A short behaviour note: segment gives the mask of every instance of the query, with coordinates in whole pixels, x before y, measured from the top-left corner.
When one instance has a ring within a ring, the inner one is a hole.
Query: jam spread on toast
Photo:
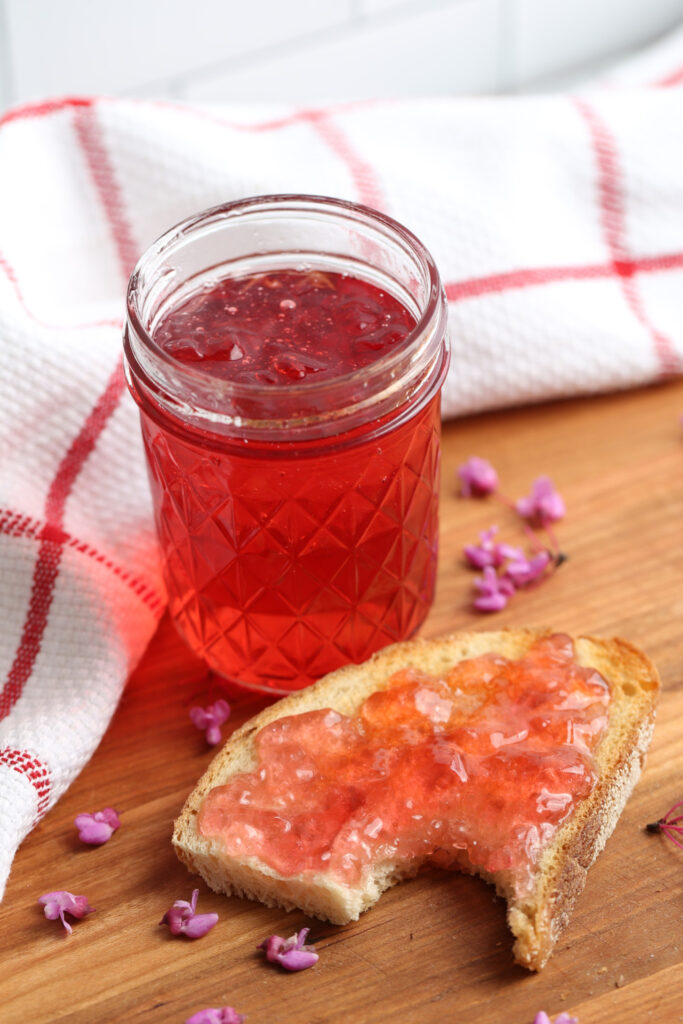
[[[393,675],[385,688],[371,694],[352,717],[328,708],[280,718],[262,728],[254,738],[257,767],[208,792],[200,811],[198,829],[204,837],[219,837],[229,855],[257,858],[284,876],[321,871],[348,885],[360,884],[369,866],[385,862],[427,862],[490,873],[506,872],[518,895],[528,889],[533,868],[552,836],[596,783],[594,754],[608,721],[609,687],[597,670],[577,664],[571,638],[560,634],[537,641],[524,657],[513,661],[493,653],[458,662],[438,678],[410,666]]]

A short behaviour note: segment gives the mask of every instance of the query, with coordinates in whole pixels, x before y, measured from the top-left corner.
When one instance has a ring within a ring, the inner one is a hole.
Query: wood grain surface
[[[683,851],[642,829],[683,795],[683,385],[680,381],[647,390],[480,416],[445,426],[440,568],[437,600],[422,634],[430,636],[462,627],[546,625],[571,632],[624,637],[643,647],[661,669],[663,691],[653,743],[643,776],[603,854],[592,869],[585,890],[548,966],[537,976],[513,965],[503,903],[483,881],[432,870],[390,891],[357,923],[341,928],[212,893],[178,863],[170,846],[171,822],[212,755],[188,719],[188,706],[206,698],[206,676],[165,619],[130,683],[97,753],[65,796],[30,835],[18,853],[0,913],[0,1022],[13,1022],[182,1022],[201,1007],[233,1005],[253,1024],[362,1024],[454,1022],[461,1024],[531,1024],[537,1010],[574,1012],[583,1024],[628,1024],[650,1020],[665,1024],[683,1020]],[[518,539],[515,515],[496,503],[460,500],[454,481],[454,468],[471,453],[492,459],[499,471],[502,489],[517,498],[538,474],[550,473],[566,499],[569,514],[557,530],[569,560],[543,587],[518,595],[503,612],[483,618],[471,612],[471,577],[461,562],[461,547],[494,521],[508,540]],[[285,936],[308,924],[321,957],[314,969],[290,976],[263,962],[255,946],[273,931]],[[200,888],[199,911],[216,911],[221,919],[211,933],[196,942],[171,937],[157,922],[174,899],[188,899],[195,884]],[[59,922],[46,921],[36,901],[41,893],[62,888],[87,895],[97,911],[66,936]],[[121,811],[122,827],[105,847],[88,849],[79,843],[72,823],[75,814],[108,805]],[[239,724],[262,705],[257,698],[235,699],[232,723]]]

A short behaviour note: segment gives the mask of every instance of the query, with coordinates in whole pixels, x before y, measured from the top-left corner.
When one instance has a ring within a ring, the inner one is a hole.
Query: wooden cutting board
[[[645,1021],[669,1024],[683,1019],[683,852],[642,828],[683,797],[683,427],[683,382],[637,392],[486,415],[449,424],[445,427],[440,570],[437,600],[423,632],[427,637],[462,627],[548,625],[568,631],[622,636],[643,647],[659,666],[664,686],[654,739],[644,774],[603,854],[590,872],[587,887],[546,969],[534,976],[513,964],[503,904],[481,880],[430,871],[386,893],[378,905],[355,924],[340,928],[210,892],[178,863],[170,847],[171,822],[212,755],[188,719],[188,706],[207,697],[204,672],[164,620],[145,658],[130,681],[113,722],[89,766],[20,848],[0,912],[0,1022],[181,1022],[202,1007],[232,1005],[247,1016],[248,1024],[362,1024],[454,1022],[461,1024],[531,1024],[537,1010],[574,1012],[583,1024],[627,1024]],[[550,473],[566,499],[569,514],[557,530],[570,561],[543,587],[517,596],[504,612],[484,618],[471,612],[471,577],[461,562],[461,547],[494,521],[511,541],[518,526],[512,513],[496,504],[460,500],[454,480],[454,468],[472,453],[492,459],[508,495],[522,496],[536,475]],[[264,963],[255,946],[271,932],[286,935],[308,924],[321,959],[312,970],[289,976]],[[187,899],[197,884],[200,911],[217,911],[221,921],[208,936],[194,942],[173,938],[157,923],[174,899]],[[62,888],[87,895],[97,911],[66,936],[58,922],[46,922],[36,901],[41,893]],[[106,847],[86,848],[78,842],[72,823],[75,814],[108,805],[120,810],[123,826]],[[256,698],[235,700],[232,722],[237,725],[261,706]]]

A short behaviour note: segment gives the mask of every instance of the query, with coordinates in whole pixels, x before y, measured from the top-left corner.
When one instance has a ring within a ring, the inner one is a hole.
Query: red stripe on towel
[[[85,556],[109,571],[130,588],[152,612],[162,609],[165,603],[163,597],[142,580],[122,568],[106,555],[91,545],[56,527],[52,527],[36,519],[8,509],[0,509],[0,534],[16,538],[26,538],[38,541],[50,539]]]
[[[7,716],[22,694],[24,686],[33,669],[47,623],[63,548],[63,519],[66,502],[80,471],[123,394],[125,382],[120,359],[104,390],[59,465],[48,492],[45,507],[46,528],[42,537],[34,569],[29,604],[16,654],[0,694],[0,720]]]
[[[122,360],[120,357],[106,385],[59,465],[46,496],[44,517],[45,523],[34,568],[29,604],[16,654],[0,694],[0,720],[7,716],[22,694],[25,685],[33,670],[48,620],[64,544],[63,523],[66,503],[79,474],[120,400],[125,388]],[[65,100],[60,105],[74,107],[74,127],[111,231],[122,274],[125,280],[135,260],[136,247],[124,210],[122,198],[91,101]],[[46,111],[39,106],[32,108],[35,116],[42,116]]]
[[[11,109],[0,117],[0,127],[11,122],[34,118],[38,118],[68,109],[74,109],[90,107],[98,101],[93,97],[71,97],[67,96],[48,100],[24,104]]]
[[[214,111],[171,100],[159,99],[142,100],[133,98],[120,99],[110,96],[65,96],[44,101],[28,103],[12,108],[0,117],[0,128],[9,123],[48,116],[62,111],[116,104],[137,104],[165,109],[232,128],[237,131],[256,132],[277,131],[295,124],[310,121],[311,115],[332,115],[380,105],[385,106],[397,102],[391,98],[370,98],[347,101],[316,108],[302,107],[280,117],[258,122],[245,122],[233,121]]]
[[[579,266],[528,268],[446,283],[445,288],[447,298],[451,301],[461,301],[483,295],[499,293],[531,287],[536,287],[563,281],[599,279],[617,276],[629,278],[636,273],[648,273],[683,269],[683,253],[671,253],[664,255],[631,259],[601,264]]]
[[[329,112],[322,110],[313,110],[308,112],[307,119],[320,137],[342,162],[346,164],[356,188],[358,197],[363,204],[379,210],[386,210],[386,203],[377,176],[370,163],[359,154],[344,131],[332,118]]]
[[[664,88],[677,86],[683,83],[683,68],[680,68],[675,71],[668,74],[662,78],[652,83],[654,87]]]
[[[49,801],[51,789],[51,783],[50,770],[44,762],[27,751],[11,748],[0,749],[0,764],[4,764],[19,774],[27,777],[31,783],[37,795],[37,807],[36,820],[42,816],[47,808]]]
[[[117,255],[122,276],[126,283],[140,253],[126,214],[122,194],[105,144],[103,131],[97,116],[97,109],[92,106],[76,107],[74,115],[74,129],[110,228]]]
[[[616,274],[619,278],[626,301],[635,316],[651,337],[662,377],[667,377],[680,370],[680,363],[673,344],[651,321],[648,317],[633,274],[623,274],[623,268],[630,263],[626,241],[626,229],[624,209],[625,195],[616,140],[607,125],[592,107],[582,98],[574,98],[574,104],[588,127],[598,167],[598,194],[604,232]]]

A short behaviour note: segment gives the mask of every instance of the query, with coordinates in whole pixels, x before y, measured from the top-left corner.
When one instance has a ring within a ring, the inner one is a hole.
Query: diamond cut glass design
[[[335,452],[271,456],[266,465],[253,453],[205,448],[180,439],[143,414],[143,429],[172,615],[182,635],[215,671],[244,685],[278,691],[297,688],[346,663],[363,660],[376,649],[411,635],[420,626],[433,600],[437,552],[440,416],[438,395],[414,417],[386,434]]]
[[[437,552],[440,392],[448,367],[447,306],[437,267],[422,243],[402,225],[376,210],[326,196],[253,196],[205,210],[172,227],[146,250],[130,278],[123,341],[127,382],[139,408],[172,617],[181,634],[214,671],[246,687],[280,693],[300,688],[345,663],[363,661],[379,648],[415,633],[433,601]]]

